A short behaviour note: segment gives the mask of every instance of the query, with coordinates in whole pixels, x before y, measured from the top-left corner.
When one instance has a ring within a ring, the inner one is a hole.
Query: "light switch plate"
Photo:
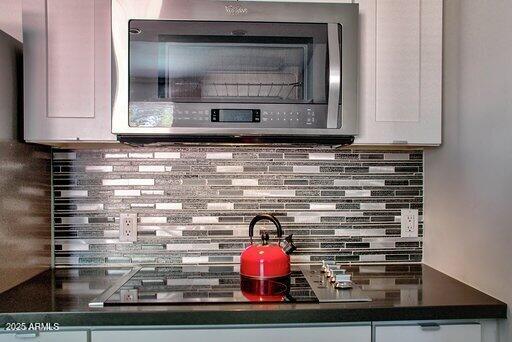
[[[125,214],[120,214],[119,231],[119,242],[137,242],[137,214],[129,214],[123,213]]]
[[[418,237],[418,225],[419,215],[417,209],[401,209],[401,237]]]

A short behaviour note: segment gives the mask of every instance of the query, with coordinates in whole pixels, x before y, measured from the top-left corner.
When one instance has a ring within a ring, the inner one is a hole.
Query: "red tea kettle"
[[[245,249],[241,256],[241,261],[240,272],[242,276],[263,279],[274,278],[286,276],[290,274],[290,255],[296,248],[292,240],[292,234],[285,238],[285,244],[281,248],[281,239],[283,235],[283,231],[280,223],[274,216],[267,214],[259,214],[253,218],[249,225],[249,236],[252,244]],[[253,244],[254,225],[261,220],[270,220],[276,227],[279,240],[279,244],[269,244],[269,234],[265,231],[261,231],[262,244]]]

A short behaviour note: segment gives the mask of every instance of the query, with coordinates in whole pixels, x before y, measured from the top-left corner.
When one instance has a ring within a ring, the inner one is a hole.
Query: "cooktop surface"
[[[118,286],[105,294],[103,304],[110,305],[178,304],[209,303],[284,302],[319,302],[301,270],[293,268],[290,276],[271,280],[258,280],[241,277],[238,266],[169,266],[167,267],[151,267],[135,268],[118,282]]]

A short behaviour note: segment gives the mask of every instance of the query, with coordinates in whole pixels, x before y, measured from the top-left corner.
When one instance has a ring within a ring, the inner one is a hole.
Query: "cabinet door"
[[[442,0],[356,0],[360,7],[360,65],[359,106],[360,116],[359,135],[356,139],[357,144],[397,144],[436,145],[441,143],[442,55]]]
[[[46,342],[87,342],[87,332],[83,331],[68,331],[66,332],[62,331],[60,332],[31,332],[9,333],[0,333],[0,342],[16,342],[23,341]]]
[[[63,142],[72,140],[93,141],[108,141],[115,140],[115,136],[111,134],[110,66],[111,56],[110,0],[27,0],[23,2],[25,89],[25,140],[33,142]]]
[[[459,325],[419,326],[420,325],[400,326],[377,326],[375,329],[375,342],[481,342],[481,336],[482,336],[480,324],[461,324]]]
[[[95,331],[91,332],[92,342],[109,342],[113,341],[134,342],[142,341],[149,342],[165,342],[169,341],[192,342],[232,342],[287,341],[301,342],[322,341],[334,340],[338,342],[371,342],[371,326],[319,327],[287,328],[263,328],[215,329],[191,329],[161,330],[136,330],[114,331]]]

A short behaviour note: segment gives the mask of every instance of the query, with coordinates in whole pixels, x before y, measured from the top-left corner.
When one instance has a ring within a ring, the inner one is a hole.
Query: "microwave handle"
[[[337,23],[328,23],[328,43],[329,65],[329,77],[328,84],[329,82],[328,99],[327,122],[327,128],[337,129],[338,127],[340,97],[341,75],[341,59],[339,43],[340,41],[338,25]]]

